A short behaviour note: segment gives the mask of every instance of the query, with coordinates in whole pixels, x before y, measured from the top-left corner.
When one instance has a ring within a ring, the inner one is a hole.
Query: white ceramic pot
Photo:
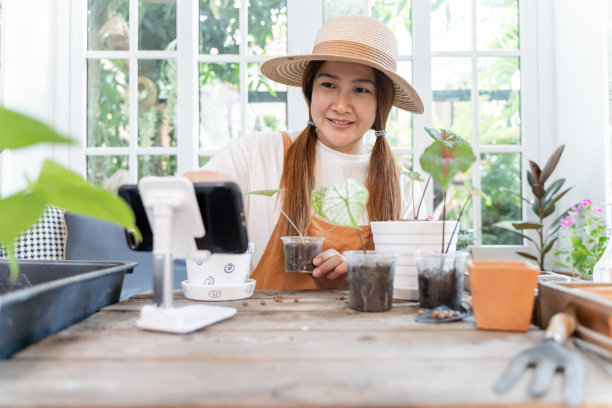
[[[418,276],[414,251],[419,250],[440,251],[442,247],[442,221],[384,221],[370,223],[376,252],[391,252],[400,254],[396,262],[394,288],[394,298],[408,300],[418,300]],[[444,246],[445,250],[452,235],[449,252],[455,252],[458,232],[453,233],[457,221],[444,221]]]
[[[199,250],[198,253],[194,253],[190,258],[186,260],[186,266],[189,284],[210,286],[225,285],[238,285],[246,283],[249,278],[251,258],[251,253],[237,254],[226,254],[218,253],[207,256],[202,255]]]

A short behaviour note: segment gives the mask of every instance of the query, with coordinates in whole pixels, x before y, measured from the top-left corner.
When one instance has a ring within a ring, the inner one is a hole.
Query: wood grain
[[[347,292],[258,291],[242,307],[242,301],[213,303],[237,308],[238,313],[230,319],[188,335],[176,335],[138,330],[135,325],[140,307],[151,302],[150,293],[136,296],[127,301],[105,308],[88,319],[34,345],[0,363],[0,407],[138,407],[142,406],[185,407],[243,406],[248,407],[311,406],[321,407],[444,406],[502,405],[524,407],[536,405],[561,407],[561,376],[557,375],[549,393],[538,400],[526,397],[531,376],[530,372],[508,393],[500,395],[493,393],[492,385],[514,355],[540,342],[544,331],[534,327],[525,333],[476,330],[473,321],[439,324],[424,324],[415,322],[418,306],[415,302],[395,302],[392,310],[385,313],[358,313],[347,308]],[[612,383],[587,360],[588,377],[585,406],[612,406]],[[175,306],[199,303],[190,301],[177,292]],[[282,293],[283,303],[275,302],[273,297]]]

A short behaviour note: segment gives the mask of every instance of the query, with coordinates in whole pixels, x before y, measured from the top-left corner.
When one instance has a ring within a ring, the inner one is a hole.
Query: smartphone
[[[197,248],[201,250],[208,250],[214,253],[245,253],[248,246],[248,239],[241,191],[238,185],[232,182],[215,182],[213,183],[194,183],[196,197],[200,210],[206,233],[204,237],[196,239]],[[130,249],[138,251],[153,251],[153,234],[140,195],[137,184],[128,184],[120,187],[117,194],[128,203],[134,212],[137,226],[142,234],[143,238],[139,243],[135,242],[131,234],[126,231],[126,238]]]

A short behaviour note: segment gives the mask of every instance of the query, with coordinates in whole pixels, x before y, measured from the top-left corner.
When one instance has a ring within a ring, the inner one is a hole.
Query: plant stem
[[[538,233],[540,240],[540,246],[539,250],[540,256],[539,262],[540,270],[544,271],[544,259],[545,255],[543,251],[544,246],[543,227],[538,228]],[[539,220],[541,225],[543,225],[543,207],[542,200],[540,200],[539,203]]]
[[[429,176],[427,180],[426,184],[421,196],[421,199],[418,206],[417,211],[417,217],[414,218],[417,218],[420,211],[421,206],[424,199],[425,193],[430,182],[431,178],[431,176]],[[414,206],[414,201],[413,204]]]
[[[303,236],[299,230],[287,215],[281,208],[280,210],[281,212],[287,219],[297,232],[300,237],[304,237]]]
[[[445,231],[446,203],[446,191],[444,191],[443,194],[443,212],[442,219],[443,223],[442,232],[442,242],[441,253],[444,253],[444,239]]]
[[[459,214],[457,221],[457,223],[454,228],[448,244],[446,248],[446,253],[448,253],[453,238],[458,229],[460,220],[465,209],[467,205],[471,198],[471,193],[466,200]]]
[[[360,241],[364,255],[366,255],[366,249],[362,238],[361,231],[358,227],[357,230]]]

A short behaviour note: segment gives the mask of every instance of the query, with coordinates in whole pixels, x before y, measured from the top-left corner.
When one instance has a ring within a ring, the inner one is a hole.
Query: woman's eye
[[[328,88],[332,88],[334,85],[332,83],[328,82],[323,82],[321,85],[324,87]]]
[[[356,92],[359,93],[368,93],[369,91],[368,89],[364,88],[356,88]]]

